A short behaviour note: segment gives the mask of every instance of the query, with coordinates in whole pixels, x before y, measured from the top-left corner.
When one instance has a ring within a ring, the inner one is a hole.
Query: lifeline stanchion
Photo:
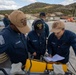
[[[74,67],[73,66],[69,60],[69,63],[75,72],[76,74],[76,71]]]
[[[2,68],[0,68],[1,71],[6,75],[8,75],[6,71]]]

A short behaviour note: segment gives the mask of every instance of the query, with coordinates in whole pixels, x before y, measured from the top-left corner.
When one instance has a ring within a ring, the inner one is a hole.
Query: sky
[[[76,1],[76,0],[0,0],[0,10],[9,10],[13,9],[14,10],[20,8],[24,6],[26,6],[32,3],[39,2],[41,2],[51,4],[58,4],[67,5],[73,3],[75,3]]]

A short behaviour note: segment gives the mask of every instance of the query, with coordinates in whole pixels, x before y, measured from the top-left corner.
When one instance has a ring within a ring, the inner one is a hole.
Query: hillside
[[[14,10],[0,10],[0,14],[7,14],[5,13],[9,14]]]
[[[61,12],[65,14],[66,15],[73,15],[75,11],[75,9],[76,3],[70,4],[66,6],[65,6],[58,4],[49,4],[38,2],[34,3],[33,3],[27,6],[25,6],[19,9],[19,10],[23,11],[23,12],[28,14],[28,13],[32,14],[41,12],[52,13],[57,12]],[[0,11],[0,15],[2,13],[9,13],[13,11],[11,10],[7,10],[9,11],[5,10],[7,11]]]
[[[61,12],[65,14],[66,15],[73,15],[75,11],[75,9],[76,3],[70,4],[65,6],[58,4],[49,4],[37,2],[32,4],[31,4],[27,6],[25,6],[19,9],[20,10],[24,11],[22,12],[31,13],[35,13],[44,12],[48,13]]]
[[[57,7],[62,7],[62,5],[49,4],[37,2],[32,4],[31,4],[27,6],[25,6],[19,9],[27,13],[28,12],[29,13],[33,13],[46,12],[51,13],[53,10],[54,12]]]

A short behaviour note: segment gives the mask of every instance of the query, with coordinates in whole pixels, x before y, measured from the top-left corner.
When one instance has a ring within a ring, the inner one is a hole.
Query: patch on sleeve
[[[6,44],[5,43],[5,41],[2,35],[0,35],[0,45]]]

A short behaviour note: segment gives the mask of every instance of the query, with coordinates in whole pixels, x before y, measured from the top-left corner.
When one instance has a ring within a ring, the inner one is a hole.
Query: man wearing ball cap
[[[50,35],[48,39],[48,52],[51,57],[56,54],[57,54],[65,58],[66,59],[64,59],[60,61],[57,62],[66,63],[69,61],[69,57],[70,49],[69,51],[70,47],[71,46],[72,46],[76,56],[76,34],[70,31],[65,29],[65,24],[61,21],[55,21],[52,26],[52,27],[51,31],[54,33],[50,34]]]
[[[28,51],[33,55],[35,59],[40,59],[40,56],[45,54],[46,48],[46,36],[44,31],[44,27],[43,23],[44,25],[43,21],[42,21],[40,19],[34,20],[33,24],[34,28],[34,29],[28,33],[28,39],[27,37],[28,40],[27,44],[28,42]]]
[[[9,56],[11,63],[19,63],[20,62],[24,65],[26,62],[26,60],[28,57],[27,49],[26,38],[24,34],[28,33],[30,30],[28,26],[26,21],[26,17],[24,13],[22,11],[16,10],[12,12],[8,17],[10,21],[10,25],[2,30],[0,33],[0,54],[2,54],[4,52]]]

